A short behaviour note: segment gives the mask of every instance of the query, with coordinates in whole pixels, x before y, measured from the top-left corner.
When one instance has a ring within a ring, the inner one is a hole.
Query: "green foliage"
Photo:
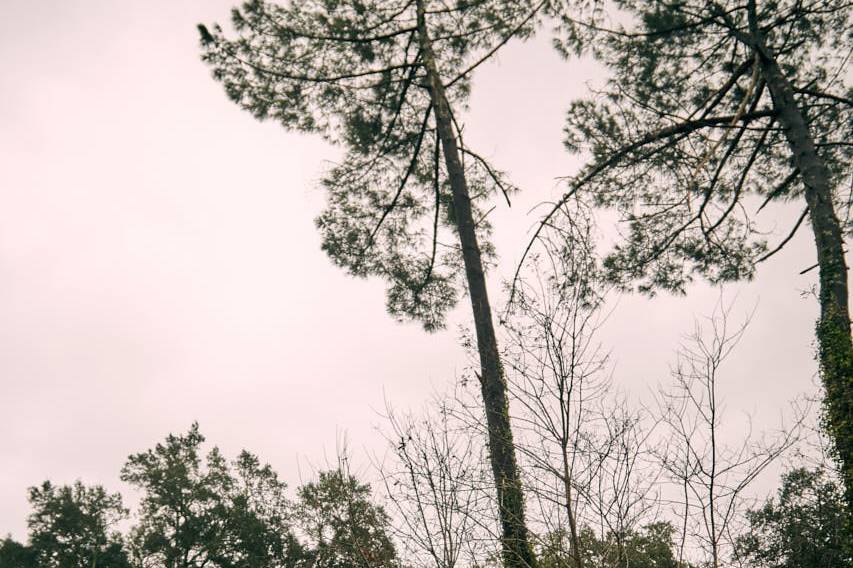
[[[122,471],[122,479],[143,491],[138,524],[131,535],[135,558],[146,566],[197,568],[205,566],[222,568],[279,567],[295,565],[304,554],[291,530],[289,504],[284,494],[285,485],[268,465],[262,465],[254,455],[244,452],[232,463],[227,462],[215,447],[202,458],[201,447],[204,439],[195,423],[186,435],[169,435],[164,443],[144,452],[130,456]]]
[[[817,336],[819,341],[821,369],[826,390],[826,403],[822,426],[834,441],[833,450],[837,458],[841,448],[846,448],[849,453],[853,447],[853,347],[850,340],[849,327],[845,327],[843,319],[847,316],[831,312],[817,324]],[[849,509],[853,514],[853,461],[838,460],[843,468],[842,476],[845,481],[846,497]]]
[[[850,518],[845,506],[841,487],[822,470],[811,470],[799,468],[790,471],[783,475],[782,484],[776,499],[771,498],[761,507],[748,513],[749,531],[737,540],[737,555],[750,566],[780,568],[848,568],[853,566],[853,545],[851,545]]]
[[[8,535],[4,540],[0,541],[0,568],[37,568],[36,556],[35,552],[29,547],[15,541]]]
[[[78,481],[71,486],[55,486],[46,480],[41,486],[30,487],[28,497],[33,510],[28,519],[28,545],[22,545],[8,538],[0,544],[0,568],[74,568],[94,566],[105,568],[130,568],[121,537],[115,529],[116,523],[128,515],[118,494],[109,494],[101,486],[87,487]]]
[[[230,98],[259,119],[272,119],[291,130],[317,133],[346,150],[342,162],[331,167],[320,182],[328,194],[328,205],[316,221],[322,236],[322,248],[336,264],[359,277],[380,276],[388,281],[387,308],[395,316],[420,321],[428,331],[443,326],[446,314],[457,302],[464,273],[446,174],[442,166],[432,104],[416,27],[416,1],[396,0],[285,1],[280,4],[253,0],[232,11],[234,38],[230,40],[219,26],[199,28],[204,58]],[[510,38],[530,35],[546,2],[529,0],[489,0],[447,3],[437,0],[423,0],[429,32],[452,106],[464,106],[469,92],[469,74],[480,58]],[[482,209],[499,185],[511,190],[499,173],[474,154],[463,152],[467,180],[475,210],[481,246],[488,255],[489,226]]]
[[[608,534],[602,538],[598,537],[594,531],[588,527],[582,529],[579,536],[580,544],[579,552],[585,568],[689,568],[688,564],[679,564],[673,542],[674,529],[669,522],[654,522],[634,531],[621,535]],[[557,531],[546,536],[544,543],[540,549],[539,561],[541,568],[574,568],[575,564],[570,555],[568,534],[564,531]]]
[[[795,167],[778,106],[758,62],[748,19],[748,2],[692,0],[668,3],[645,0],[618,0],[605,12],[580,2],[569,2],[559,46],[566,53],[585,47],[609,68],[612,77],[590,98],[573,102],[567,115],[565,144],[570,151],[590,153],[592,161],[576,178],[575,189],[593,196],[597,205],[614,208],[621,214],[626,234],[603,262],[611,281],[651,294],[660,289],[681,292],[696,274],[716,283],[753,277],[756,262],[768,253],[767,232],[777,224],[762,204],[797,200],[803,209],[803,174]],[[843,220],[849,219],[853,124],[853,89],[844,85],[844,68],[853,38],[849,6],[838,0],[820,0],[806,4],[795,0],[758,2],[756,19],[767,48],[794,89],[795,103],[804,115],[820,159],[827,165],[836,208]]]
[[[320,472],[318,481],[307,484],[299,489],[299,517],[303,529],[311,541],[311,567],[316,568],[390,568],[398,566],[395,548],[391,540],[389,518],[382,507],[372,502],[370,488],[342,470]]]
[[[33,511],[28,519],[29,537],[26,545],[9,538],[0,541],[0,568],[238,568],[396,568],[399,564],[390,534],[389,518],[382,507],[372,501],[370,487],[339,470],[322,472],[317,480],[300,487],[296,505],[285,497],[286,486],[269,465],[262,464],[257,457],[243,450],[233,462],[226,461],[215,447],[203,454],[204,439],[195,423],[185,435],[171,435],[151,449],[129,457],[120,477],[142,491],[137,523],[132,528],[126,545],[115,524],[128,516],[119,495],[107,493],[101,486],[87,487],[78,482],[71,486],[57,487],[48,482],[28,490]]]
[[[853,143],[853,88],[847,68],[853,43],[850,6],[843,0],[740,2],[733,0],[689,0],[667,3],[644,0],[616,0],[608,15],[592,6],[579,20],[575,10],[588,5],[579,0],[563,16],[566,32],[559,43],[565,53],[586,45],[613,73],[594,97],[572,103],[565,128],[567,149],[591,153],[592,161],[578,176],[566,199],[575,192],[589,192],[597,204],[618,210],[627,232],[603,262],[610,281],[651,294],[660,289],[681,292],[696,274],[714,283],[753,278],[757,264],[780,252],[803,225],[811,225],[819,271],[821,316],[817,332],[821,376],[826,390],[826,422],[846,486],[848,505],[853,510],[853,388],[853,344],[851,340],[845,238],[853,235]],[[796,202],[801,212],[770,248],[766,236],[781,223],[775,218],[762,223],[773,203]]]

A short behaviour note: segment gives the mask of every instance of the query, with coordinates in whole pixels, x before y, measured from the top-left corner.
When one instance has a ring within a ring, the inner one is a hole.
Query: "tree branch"
[[[756,260],[756,264],[762,262],[768,259],[780,251],[795,235],[804,220],[808,214],[808,208],[805,208],[787,237],[781,241],[779,245],[771,251],[762,256]]]

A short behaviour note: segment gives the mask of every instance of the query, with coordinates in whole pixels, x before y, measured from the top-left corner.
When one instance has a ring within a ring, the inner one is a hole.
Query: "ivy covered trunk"
[[[853,512],[853,349],[848,302],[848,285],[843,233],[835,211],[829,170],[818,152],[804,115],[794,96],[794,90],[763,40],[757,26],[751,26],[757,58],[770,92],[787,140],[795,166],[800,172],[816,247],[819,272],[819,290],[820,318],[817,324],[817,332],[820,372],[825,390],[825,420],[827,430],[834,442],[845,486],[848,508]]]
[[[422,0],[417,1],[417,22],[420,47],[435,115],[436,125],[450,184],[456,224],[462,250],[468,288],[474,319],[481,370],[480,381],[487,422],[490,459],[496,487],[498,508],[502,527],[502,549],[504,565],[509,568],[535,567],[535,559],[529,542],[524,513],[524,500],[511,429],[505,379],[499,353],[489,302],[481,253],[478,243],[467,184],[458,146],[453,129],[451,111],[437,67],[427,27]]]

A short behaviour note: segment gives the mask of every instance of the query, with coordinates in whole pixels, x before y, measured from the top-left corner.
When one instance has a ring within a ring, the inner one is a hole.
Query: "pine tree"
[[[355,276],[380,276],[388,281],[387,307],[394,316],[419,320],[427,330],[440,328],[463,288],[467,290],[473,311],[481,369],[480,376],[502,532],[503,553],[506,566],[532,566],[534,562],[524,518],[524,503],[509,420],[506,389],[485,281],[485,266],[493,254],[486,211],[494,194],[512,190],[501,173],[463,144],[460,125],[454,111],[464,107],[470,88],[470,73],[512,38],[529,36],[546,5],[546,0],[477,0],[449,2],[434,0],[303,0],[276,4],[252,0],[232,12],[236,38],[228,39],[220,27],[200,27],[204,58],[233,101],[260,119],[272,119],[293,130],[317,133],[346,150],[344,160],[330,169],[323,178],[329,205],[317,220],[325,250],[334,262]]]
[[[563,15],[565,33],[559,42],[565,53],[587,46],[612,71],[612,77],[594,98],[573,102],[568,113],[566,144],[571,151],[590,151],[592,159],[545,221],[551,220],[577,191],[591,194],[598,205],[618,209],[626,223],[627,235],[604,261],[612,281],[650,293],[660,289],[682,292],[694,274],[716,282],[752,278],[755,267],[781,250],[808,218],[814,239],[819,273],[820,318],[817,324],[818,356],[825,392],[826,423],[842,466],[849,505],[853,508],[853,368],[844,239],[853,234],[850,218],[853,90],[845,84],[853,41],[850,4],[842,0],[744,2],[693,0],[665,3],[640,0],[616,0],[609,15],[595,9],[585,13],[583,3],[569,1]],[[784,238],[770,247],[757,215],[771,202],[796,202],[802,211]]]

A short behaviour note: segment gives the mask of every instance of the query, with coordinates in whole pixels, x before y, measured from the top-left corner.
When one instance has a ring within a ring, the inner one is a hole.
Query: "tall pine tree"
[[[586,47],[613,72],[610,80],[591,98],[574,102],[568,113],[566,144],[571,151],[589,151],[592,159],[545,221],[557,217],[571,196],[580,191],[593,195],[597,204],[619,210],[628,232],[604,262],[611,279],[627,287],[636,282],[641,291],[682,290],[695,273],[715,282],[752,278],[756,265],[780,251],[808,219],[815,244],[819,282],[820,319],[817,324],[820,369],[826,393],[826,422],[843,468],[849,506],[853,507],[853,350],[851,346],[847,267],[843,241],[853,233],[850,217],[853,146],[853,91],[848,82],[853,39],[850,4],[843,0],[774,0],[770,1],[686,0],[671,3],[643,0],[616,0],[608,13],[569,0],[562,15],[566,32],[559,43],[566,52]],[[802,212],[777,242],[767,245],[767,224],[760,224],[774,202],[795,202]]]
[[[325,249],[334,262],[356,276],[380,276],[388,281],[387,307],[394,316],[421,321],[427,330],[440,328],[463,288],[467,289],[473,311],[481,367],[480,376],[502,532],[503,557],[507,566],[534,566],[524,515],[524,502],[510,426],[506,389],[485,281],[485,265],[492,254],[486,210],[496,192],[507,193],[511,188],[500,173],[464,144],[454,111],[465,106],[472,71],[512,38],[530,35],[547,0],[478,0],[447,2],[436,0],[299,0],[276,4],[254,0],[233,11],[234,38],[230,40],[220,27],[199,27],[205,59],[234,102],[261,119],[275,119],[288,129],[317,133],[346,150],[343,161],[326,172],[322,182],[328,192],[328,206],[317,220]]]

